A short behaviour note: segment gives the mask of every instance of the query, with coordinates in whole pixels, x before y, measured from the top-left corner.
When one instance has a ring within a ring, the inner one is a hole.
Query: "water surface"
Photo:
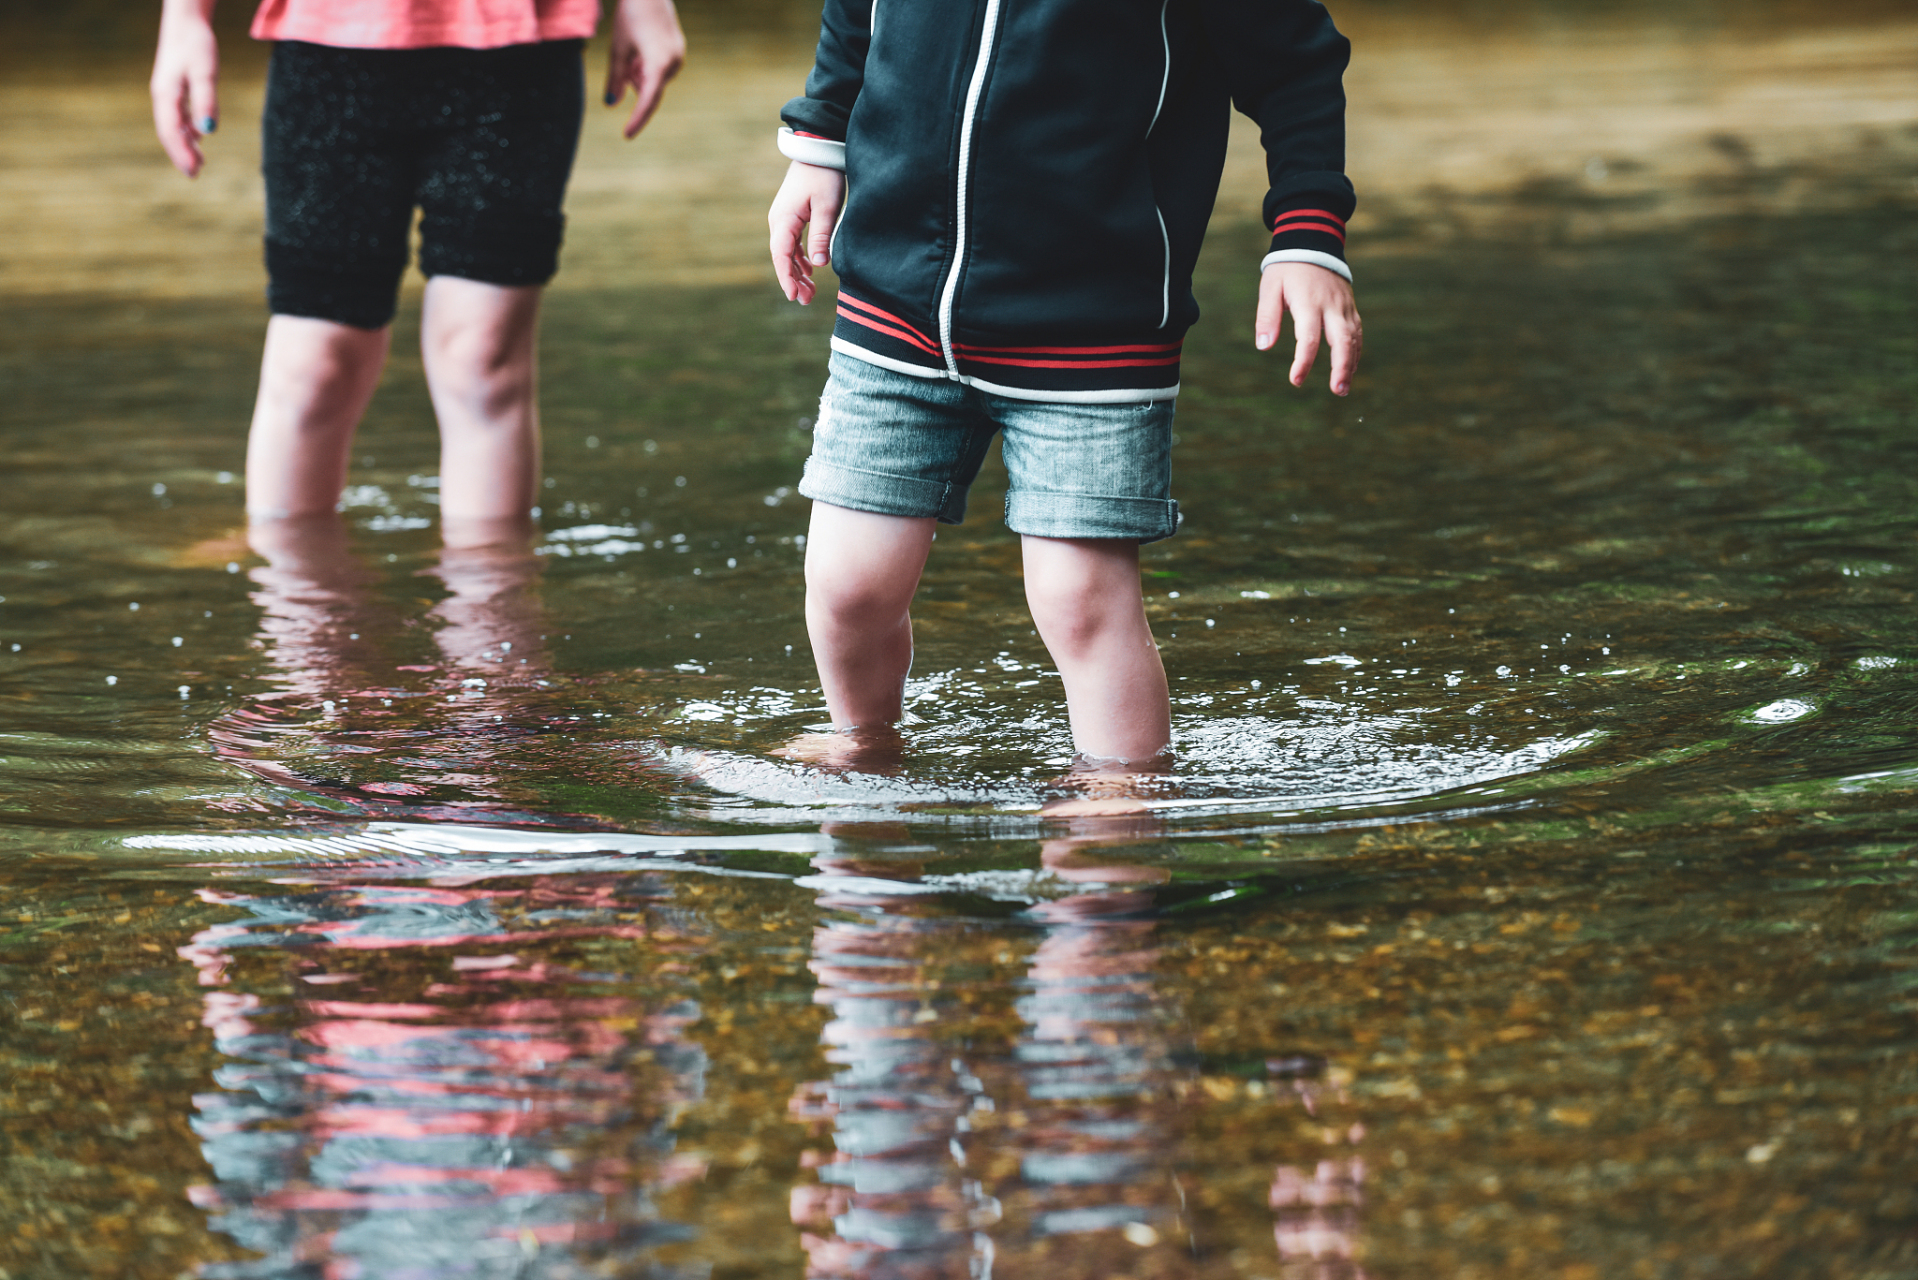
[[[108,40],[131,91],[76,89],[68,28],[10,17],[45,56],[10,72],[8,148],[32,252],[8,251],[0,543],[0,1053],[4,1053],[6,1276],[593,1276],[1895,1277],[1914,1275],[1912,949],[1918,941],[1918,493],[1912,350],[1918,117],[1888,85],[1915,28],[1897,12],[1436,10],[1355,7],[1354,159],[1371,225],[1355,221],[1368,366],[1350,400],[1289,392],[1246,342],[1258,234],[1242,192],[1223,205],[1203,270],[1176,460],[1185,531],[1147,553],[1148,606],[1173,680],[1178,763],[1137,819],[1047,819],[1070,756],[1057,680],[1022,610],[1015,539],[982,515],[940,536],[925,583],[907,750],[877,774],[804,768],[772,752],[823,717],[799,614],[806,505],[792,494],[823,367],[826,314],[784,307],[758,270],[768,113],[804,72],[808,19],[766,6],[694,16],[712,62],[690,68],[656,134],[624,151],[592,120],[544,350],[549,474],[536,538],[478,549],[441,546],[431,421],[414,356],[399,355],[363,432],[342,520],[248,541],[237,482],[261,317],[246,121],[259,60],[233,47],[225,151],[202,186],[174,183],[140,132],[138,30]],[[1477,65],[1482,99],[1444,87]]]

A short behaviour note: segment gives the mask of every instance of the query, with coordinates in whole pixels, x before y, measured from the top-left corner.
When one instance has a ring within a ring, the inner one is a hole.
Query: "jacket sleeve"
[[[862,85],[871,36],[873,0],[826,0],[814,67],[806,82],[804,96],[789,101],[780,113],[785,127],[779,131],[780,150],[789,158],[843,170],[847,123]]]
[[[1357,200],[1344,170],[1345,144],[1343,74],[1349,62],[1350,46],[1322,5],[1313,0],[1200,0],[1208,41],[1225,74],[1236,107],[1260,125],[1270,184],[1263,206],[1264,223],[1273,233],[1265,266],[1275,261],[1307,261],[1329,268],[1350,279],[1345,260],[1345,227]]]

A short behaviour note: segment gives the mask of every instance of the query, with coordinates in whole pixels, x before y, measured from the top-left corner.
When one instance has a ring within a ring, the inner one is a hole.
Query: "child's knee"
[[[912,592],[885,578],[851,571],[835,566],[808,563],[806,575],[808,613],[817,619],[844,626],[879,627],[897,622],[909,609]]]
[[[1137,593],[1114,589],[1111,584],[1092,578],[1065,576],[1036,581],[1028,577],[1026,601],[1042,639],[1056,659],[1069,659],[1075,655],[1103,649],[1146,631],[1142,603]]]
[[[535,347],[541,290],[535,286],[508,287],[438,275],[429,281],[422,321],[422,349],[425,356],[478,374],[527,364]]]
[[[1036,626],[1049,649],[1059,652],[1069,653],[1096,644],[1114,625],[1114,611],[1110,602],[1102,599],[1079,583],[1055,584],[1036,586],[1029,582],[1027,590],[1028,605]]]
[[[499,335],[478,324],[441,323],[427,329],[422,336],[422,353],[432,372],[441,378],[460,381],[477,388],[500,380],[517,372],[518,353],[512,344],[500,340]]]

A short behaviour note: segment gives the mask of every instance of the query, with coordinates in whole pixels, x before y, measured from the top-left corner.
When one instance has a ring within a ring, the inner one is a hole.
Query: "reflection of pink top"
[[[260,40],[296,40],[337,47],[393,49],[450,46],[481,49],[573,38],[589,38],[594,33],[599,13],[599,0],[261,0],[250,34]]]

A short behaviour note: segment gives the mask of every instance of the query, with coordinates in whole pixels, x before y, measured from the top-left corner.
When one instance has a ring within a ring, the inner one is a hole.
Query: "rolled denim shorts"
[[[1004,522],[1021,535],[1066,539],[1120,539],[1144,543],[1171,537],[1181,522],[1177,504],[1169,495],[1174,400],[1119,404],[1039,402],[996,396],[948,379],[909,376],[835,352],[814,429],[814,442],[798,491],[814,501],[855,510],[958,524],[964,519],[967,497],[996,432],[1003,432],[1002,454],[1009,476]]]

